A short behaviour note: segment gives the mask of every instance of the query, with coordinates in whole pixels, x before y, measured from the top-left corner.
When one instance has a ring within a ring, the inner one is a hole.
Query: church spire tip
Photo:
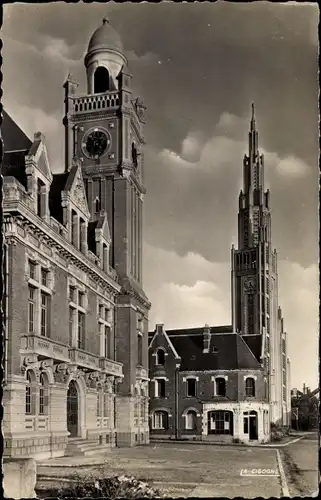
[[[252,108],[251,125],[251,131],[252,131],[256,130],[255,113],[255,105],[253,101],[252,104]]]

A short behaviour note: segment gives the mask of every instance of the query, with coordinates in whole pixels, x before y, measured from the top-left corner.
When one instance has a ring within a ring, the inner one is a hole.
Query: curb
[[[282,497],[290,497],[290,495],[287,483],[286,477],[283,466],[281,457],[280,452],[279,450],[276,450],[277,456],[278,469],[279,469],[281,483]]]
[[[286,443],[265,444],[263,443],[258,444],[250,443],[234,443],[214,442],[198,440],[184,440],[162,439],[151,439],[150,444],[164,443],[189,444],[199,444],[215,446],[224,446],[239,447],[262,448],[278,448],[287,446],[296,442],[304,438],[306,436],[297,437]]]

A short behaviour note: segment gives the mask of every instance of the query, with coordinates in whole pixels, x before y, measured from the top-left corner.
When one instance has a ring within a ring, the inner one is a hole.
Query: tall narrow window
[[[254,378],[250,377],[249,376],[246,380],[245,385],[246,397],[254,397],[255,395],[255,382]]]
[[[85,348],[85,316],[83,312],[78,311],[78,348],[84,350]]]
[[[137,360],[139,366],[140,364],[142,367],[143,361],[143,339],[141,334],[138,334],[137,337],[137,342],[138,356]]]
[[[74,309],[71,307],[69,307],[69,345],[72,346],[73,344],[73,334],[74,316]]]
[[[196,379],[192,378],[188,379],[187,380],[187,396],[190,397],[195,397],[196,395]]]
[[[48,287],[49,270],[42,268],[41,271],[41,284],[46,287]]]
[[[222,397],[226,396],[226,381],[223,377],[219,377],[215,379],[215,395],[218,396],[222,396]]]
[[[29,272],[29,277],[34,280],[36,280],[36,270],[37,268],[35,263],[29,260],[28,264]]]
[[[188,430],[195,430],[197,426],[197,415],[195,411],[194,410],[190,410],[186,413],[185,418],[185,428]]]
[[[47,415],[48,413],[48,381],[45,375],[43,373],[41,374],[40,375],[40,379],[39,400],[39,415]]]
[[[103,415],[105,418],[108,417],[109,407],[109,400],[108,393],[104,392],[104,402]]]
[[[110,343],[110,327],[109,327],[105,325],[104,328],[104,354],[105,358],[109,358],[110,356],[109,341]]]
[[[34,332],[35,322],[35,290],[34,288],[29,286],[28,308],[28,329],[29,333],[33,333]]]
[[[27,372],[26,379],[25,400],[25,413],[28,415],[34,415],[35,413],[35,394],[34,375],[33,377],[29,369]]]
[[[43,194],[42,192],[44,184],[43,183],[40,179],[37,179],[37,215],[41,217],[43,216],[43,209],[42,198]]]
[[[155,392],[155,397],[164,398],[165,396],[165,380],[163,379],[156,379]]]
[[[96,412],[96,416],[99,417],[101,416],[101,391],[99,388],[97,395],[97,401]]]
[[[75,211],[73,210],[71,210],[71,241],[74,246],[78,248],[78,238],[79,240],[78,233],[78,217]]]
[[[49,332],[48,331],[48,307],[49,299],[48,295],[43,292],[41,292],[41,335],[47,337]]]
[[[155,411],[153,415],[153,429],[168,429],[168,413],[164,411]]]

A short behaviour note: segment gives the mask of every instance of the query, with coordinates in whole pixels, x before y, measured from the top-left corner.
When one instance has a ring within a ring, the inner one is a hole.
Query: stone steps
[[[99,451],[103,452],[110,447],[106,447],[106,445],[100,444],[93,440],[92,441],[83,439],[75,439],[69,441],[66,449],[65,456],[89,456],[98,453]]]

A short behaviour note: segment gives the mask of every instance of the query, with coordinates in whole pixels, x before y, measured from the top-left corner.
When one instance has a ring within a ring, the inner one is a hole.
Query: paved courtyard
[[[46,463],[60,465],[60,467],[49,467],[40,463],[38,467],[39,480],[43,476],[53,475],[62,477],[75,471],[84,475],[96,471],[101,474],[104,468],[106,475],[123,474],[132,475],[140,479],[147,481],[170,497],[242,497],[246,498],[261,497],[278,497],[282,495],[279,477],[271,475],[269,471],[278,473],[277,454],[276,449],[249,448],[226,446],[213,446],[190,444],[162,443],[155,445],[126,449],[114,449],[104,456],[78,459],[72,458],[55,459]],[[255,476],[250,475],[253,469],[269,469],[268,474]],[[75,467],[70,467],[73,462]]]

